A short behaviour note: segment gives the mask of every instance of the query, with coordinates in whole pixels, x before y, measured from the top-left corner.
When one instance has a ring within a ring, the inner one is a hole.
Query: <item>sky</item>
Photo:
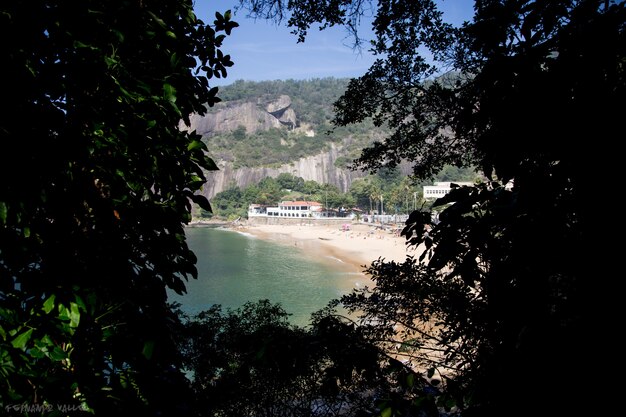
[[[256,81],[296,79],[297,80],[330,77],[340,78],[349,77],[357,77],[363,75],[374,61],[374,57],[365,48],[359,53],[351,48],[351,42],[344,28],[336,27],[319,31],[315,26],[310,30],[304,43],[297,43],[297,37],[290,33],[291,29],[262,20],[247,19],[242,9],[232,17],[239,24],[225,40],[222,49],[225,54],[230,54],[235,66],[228,69],[228,76],[224,79],[213,78],[210,83],[214,86],[227,85],[239,80]],[[473,0],[438,0],[445,20],[456,25],[470,19],[473,13]],[[206,23],[212,23],[216,11],[224,12],[230,9],[234,11],[238,0],[196,0],[195,14]],[[365,38],[369,32],[368,27],[364,27],[362,32]]]

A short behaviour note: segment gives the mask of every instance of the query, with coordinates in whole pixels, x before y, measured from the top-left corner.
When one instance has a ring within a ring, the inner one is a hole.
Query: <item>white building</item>
[[[265,215],[269,217],[285,217],[300,218],[321,217],[322,209],[322,204],[317,202],[303,201],[284,201],[279,203],[278,207],[267,207]]]
[[[250,204],[248,210],[248,218],[259,217],[297,218],[310,218],[314,219],[337,218],[355,218],[357,213],[353,210],[348,210],[343,208],[339,209],[323,209],[322,203],[307,201],[283,201],[276,207],[269,207],[257,204]]]
[[[248,218],[253,217],[263,217],[267,216],[267,207],[262,205],[256,204],[250,204],[248,210]]]
[[[451,188],[451,184],[456,184],[459,186],[472,186],[475,184],[471,182],[435,182],[435,186],[423,186],[423,196],[425,199],[440,198],[450,192]],[[505,186],[505,189],[509,191],[512,190],[514,184],[514,180],[510,180]]]
[[[451,184],[456,184],[459,186],[471,186],[474,184],[471,182],[435,182],[435,185],[431,186],[423,186],[423,195],[424,199],[440,198],[449,193],[451,189]]]

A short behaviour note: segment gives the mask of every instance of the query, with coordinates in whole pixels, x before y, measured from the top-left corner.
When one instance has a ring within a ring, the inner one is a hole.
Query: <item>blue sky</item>
[[[231,56],[235,66],[230,68],[226,79],[211,79],[211,85],[226,85],[240,79],[253,81],[320,78],[327,77],[356,77],[364,74],[370,66],[374,59],[365,48],[359,54],[350,47],[350,41],[344,28],[331,28],[321,31],[314,28],[310,30],[305,42],[298,44],[296,38],[284,24],[279,27],[272,23],[261,20],[254,21],[245,17],[243,9],[233,17],[240,24],[225,41],[222,50]],[[472,16],[473,0],[439,0],[440,6],[446,20],[454,24],[459,24]],[[229,9],[233,10],[238,0],[196,0],[196,14],[207,23],[212,23],[215,11],[223,12]],[[367,33],[367,26],[362,33]]]

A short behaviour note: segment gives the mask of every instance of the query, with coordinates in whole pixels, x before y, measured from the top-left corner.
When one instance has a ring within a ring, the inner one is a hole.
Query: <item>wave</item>
[[[339,258],[331,256],[326,256],[326,257],[334,260],[341,263],[345,263],[344,261]]]

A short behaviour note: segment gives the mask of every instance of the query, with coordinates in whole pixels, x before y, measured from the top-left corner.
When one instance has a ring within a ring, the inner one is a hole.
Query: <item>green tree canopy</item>
[[[186,415],[190,403],[182,374],[177,370],[176,353],[169,329],[174,318],[166,304],[166,288],[183,293],[185,279],[196,276],[195,257],[186,245],[183,224],[189,220],[192,200],[208,209],[208,201],[193,194],[205,183],[204,170],[216,169],[199,137],[179,130],[179,122],[219,101],[209,84],[212,77],[225,77],[232,62],[220,49],[225,38],[237,24],[230,20],[230,13],[218,14],[210,26],[194,16],[191,0],[148,0],[132,2],[17,0],[0,5],[0,53],[3,57],[3,75],[11,87],[4,89],[0,118],[0,279],[0,402],[4,408],[22,404],[52,407],[63,406],[104,415]]]
[[[280,186],[284,189],[295,191],[304,191],[304,186],[305,182],[303,178],[299,177],[295,177],[294,175],[287,173],[282,173],[277,176],[276,180]]]

